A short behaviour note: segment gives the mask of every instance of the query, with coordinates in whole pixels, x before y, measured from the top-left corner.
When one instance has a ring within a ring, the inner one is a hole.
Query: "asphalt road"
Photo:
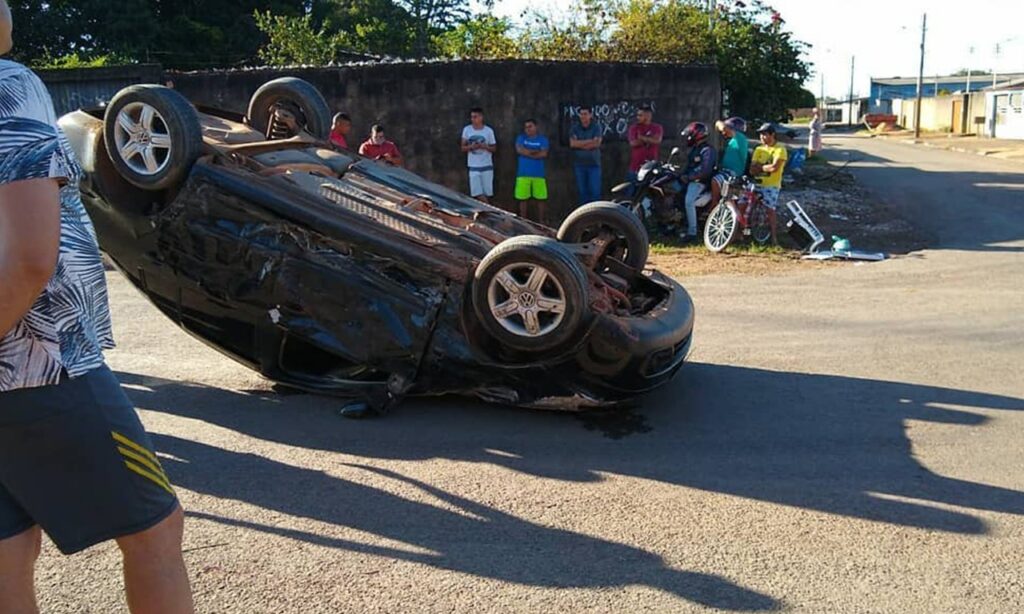
[[[153,434],[188,512],[186,552],[200,612],[611,612],[781,609],[806,612],[1022,612],[1024,600],[1024,166],[870,139],[831,138],[829,157],[850,159],[857,175],[917,219],[933,239],[933,249],[877,264],[845,265],[765,277],[705,277],[686,280],[699,309],[693,360],[671,386],[649,397],[635,414],[591,418],[507,409],[459,399],[410,401],[383,419],[353,422],[336,416],[337,402],[310,395],[275,395],[260,379],[174,329],[118,277],[111,277],[115,327],[121,346],[108,356]],[[47,544],[41,563],[39,589],[46,612],[108,612],[124,610],[116,549],[105,545],[66,559]]]

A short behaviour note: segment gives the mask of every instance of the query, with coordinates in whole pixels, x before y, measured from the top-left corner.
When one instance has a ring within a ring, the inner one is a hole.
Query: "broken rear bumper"
[[[633,317],[601,316],[588,337],[576,360],[590,396],[603,399],[623,399],[650,391],[668,382],[683,364],[691,348],[694,319],[694,305],[688,293],[677,281],[655,271],[650,278],[669,290],[668,295],[662,303],[643,316]]]

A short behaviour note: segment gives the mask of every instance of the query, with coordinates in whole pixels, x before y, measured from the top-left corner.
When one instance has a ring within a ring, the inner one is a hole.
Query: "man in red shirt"
[[[347,137],[351,129],[351,121],[349,116],[344,113],[337,113],[333,118],[333,124],[330,136],[330,141],[335,145],[343,149],[349,149],[347,142]]]
[[[628,140],[631,147],[631,159],[629,169],[630,173],[629,180],[634,180],[638,171],[645,162],[659,159],[659,148],[663,138],[663,127],[659,124],[653,123],[653,110],[650,106],[644,105],[637,112],[637,122],[628,128]]]
[[[359,154],[377,160],[382,161],[390,165],[397,166],[402,166],[402,157],[396,145],[392,142],[386,139],[383,126],[376,124],[371,129],[371,136],[359,147]]]

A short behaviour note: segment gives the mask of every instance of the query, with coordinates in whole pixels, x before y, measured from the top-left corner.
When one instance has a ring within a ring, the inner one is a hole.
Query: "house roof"
[[[983,88],[983,91],[995,91],[1009,89],[1019,89],[1024,87],[1024,78],[1014,80],[999,82],[994,86],[990,86]]]
[[[875,84],[892,86],[905,85],[916,85],[917,77],[911,77],[871,78],[871,83]],[[939,77],[924,75],[923,82],[929,84],[938,82],[940,84],[958,84],[966,81],[966,75],[950,76],[939,76]],[[999,81],[1010,80],[1012,81],[1024,79],[1024,73],[1011,73],[1003,74],[997,73],[996,76]],[[973,74],[972,81],[976,80],[980,82],[986,79],[991,79],[992,74]]]

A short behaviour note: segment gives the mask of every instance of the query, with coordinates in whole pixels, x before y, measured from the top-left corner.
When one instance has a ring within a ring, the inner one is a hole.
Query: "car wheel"
[[[649,251],[649,236],[643,220],[628,207],[610,202],[594,202],[578,208],[565,219],[558,231],[558,240],[568,243],[587,243],[603,234],[610,239],[603,254],[598,258],[599,269],[606,258],[614,258],[635,269],[643,269],[647,262]]]
[[[705,225],[704,236],[704,244],[711,252],[718,253],[725,249],[735,238],[738,231],[738,213],[734,205],[729,202],[720,202],[711,212]]]
[[[529,235],[506,239],[487,254],[477,267],[473,283],[472,297],[474,309],[481,323],[490,335],[510,349],[534,353],[547,351],[569,342],[589,319],[590,309],[587,273],[580,261],[559,242],[548,237]]]
[[[297,119],[304,129],[318,139],[326,140],[329,136],[331,128],[331,118],[329,106],[323,96],[316,87],[304,80],[292,77],[284,77],[267,82],[256,91],[250,101],[247,114],[250,124],[256,129],[267,134],[275,105],[282,103],[289,103],[302,114]]]
[[[184,179],[201,153],[203,144],[201,128],[197,111],[186,98],[174,90],[158,85],[135,85],[121,90],[110,103],[104,114],[104,142],[110,158],[123,178],[137,187],[148,190],[161,190],[171,187]]]

